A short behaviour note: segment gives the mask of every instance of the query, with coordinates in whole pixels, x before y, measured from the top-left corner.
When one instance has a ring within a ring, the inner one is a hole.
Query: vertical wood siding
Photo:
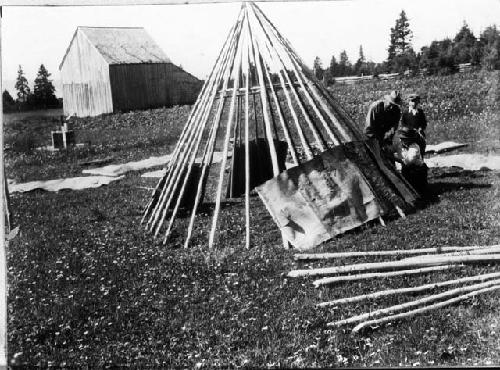
[[[109,71],[113,101],[113,106],[115,111],[124,111],[138,109],[145,109],[194,103],[201,88],[202,82],[193,76],[171,63],[157,63],[145,64],[131,64],[111,65]]]
[[[109,66],[95,48],[81,31],[77,31],[60,71],[63,88],[63,107],[65,116],[75,114],[80,117],[91,116],[113,112],[113,108],[109,75]]]

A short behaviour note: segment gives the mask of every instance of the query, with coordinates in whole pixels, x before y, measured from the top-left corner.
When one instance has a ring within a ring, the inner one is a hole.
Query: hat
[[[395,90],[388,95],[385,95],[385,99],[389,102],[398,106],[402,104],[402,101],[401,96],[399,91]]]
[[[409,101],[420,102],[420,96],[417,94],[413,93],[408,96],[408,99]]]

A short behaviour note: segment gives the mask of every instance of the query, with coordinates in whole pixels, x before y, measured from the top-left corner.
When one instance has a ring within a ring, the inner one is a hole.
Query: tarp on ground
[[[400,211],[407,212],[411,211],[418,196],[415,192],[393,169],[389,168],[377,154],[378,147],[373,143],[351,142],[325,151],[311,160],[300,165],[289,169],[256,188],[259,195],[286,239],[295,247],[301,250],[307,250],[339,234],[394,211],[399,207]]]
[[[140,161],[135,161],[122,164],[110,165],[102,167],[84,170],[81,173],[88,174],[106,176],[119,176],[131,171],[138,171],[151,168],[167,165],[171,159],[172,155],[168,154],[164,156],[155,157],[151,157]],[[222,158],[222,152],[214,152],[213,159],[213,163],[217,163],[221,162]],[[201,162],[201,158],[197,158],[196,160],[197,164]],[[231,156],[229,153],[228,158]]]
[[[489,170],[500,171],[500,155],[464,154],[458,154],[454,155],[442,155],[424,159],[428,167],[459,167],[468,170]]]
[[[35,181],[17,184],[9,184],[9,193],[20,192],[28,192],[37,189],[48,191],[57,192],[64,189],[73,190],[80,190],[90,188],[96,188],[105,185],[107,185],[111,182],[121,180],[123,176],[119,177],[97,176],[89,176],[85,177],[79,177],[58,179],[42,181]]]

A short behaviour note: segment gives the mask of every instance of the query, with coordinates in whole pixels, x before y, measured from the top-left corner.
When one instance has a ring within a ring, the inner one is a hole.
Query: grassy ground
[[[252,197],[252,250],[243,249],[243,217],[241,204],[232,202],[224,205],[216,250],[207,250],[207,224],[211,220],[212,204],[205,205],[190,249],[181,249],[186,218],[180,220],[177,232],[166,247],[145,233],[139,225],[142,210],[151,193],[142,187],[154,186],[155,180],[141,178],[138,173],[130,173],[124,180],[96,189],[55,193],[35,192],[12,195],[12,208],[16,225],[21,227],[21,234],[9,244],[9,361],[18,365],[93,367],[120,365],[179,368],[258,367],[465,365],[500,364],[499,293],[487,294],[455,306],[352,336],[349,329],[328,330],[326,322],[411,299],[407,296],[339,307],[335,310],[318,309],[313,306],[322,301],[393,287],[409,286],[498,270],[494,265],[471,266],[444,273],[435,273],[404,279],[396,278],[347,284],[315,290],[310,279],[290,279],[285,274],[297,267],[327,265],[323,263],[298,264],[293,261],[293,252],[282,249],[279,232],[258,197]],[[385,228],[379,225],[368,225],[324,244],[318,250],[375,250],[497,243],[500,239],[499,174],[487,171],[474,172],[443,169],[430,171],[430,183],[440,200],[403,219],[394,220]],[[7,151],[7,175],[20,181],[79,174],[82,168],[81,161],[114,155],[118,161],[130,158],[137,160],[156,154],[164,154],[173,142],[190,109],[179,107],[172,109],[114,115],[75,123],[96,145],[44,156],[38,151],[21,152],[12,150]],[[494,75],[480,75],[478,84],[486,93],[475,100],[480,104],[480,112],[459,111],[440,121],[431,121],[432,143],[446,138],[472,142],[466,128],[488,144],[475,147],[482,152],[499,149],[499,143],[491,136],[499,126]],[[337,86],[337,94],[348,108],[364,107],[371,98],[370,91],[380,93],[391,87],[382,85],[360,86],[358,100],[341,90],[354,88]],[[461,81],[460,75],[445,79],[408,80],[401,82],[404,92],[422,84],[448,86],[450,91],[465,91],[470,81]],[[445,90],[432,101],[454,105],[447,100],[462,99]],[[36,130],[40,125],[36,119],[19,125],[24,130]],[[5,132],[14,142],[20,133],[8,125]],[[355,117],[362,117],[364,109],[358,108]],[[36,135],[45,141],[45,135],[41,129]],[[426,110],[430,116],[436,113],[429,105]]]

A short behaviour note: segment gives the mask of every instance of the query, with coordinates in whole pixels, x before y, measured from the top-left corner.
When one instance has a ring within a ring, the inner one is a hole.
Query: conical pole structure
[[[228,182],[228,196],[232,197],[238,184],[238,169],[241,163],[236,157],[242,153],[236,149],[244,145],[244,190],[243,194],[245,227],[245,246],[250,247],[250,198],[251,184],[255,184],[254,170],[270,173],[264,176],[277,177],[283,168],[285,158],[281,148],[285,143],[293,165],[299,165],[305,160],[311,160],[320,151],[325,151],[331,146],[362,139],[362,133],[329,96],[322,85],[311,76],[307,68],[286,40],[254,3],[243,3],[235,25],[231,29],[220,54],[207,81],[204,86],[175,148],[166,174],[159,182],[145,211],[143,221],[155,237],[164,231],[163,242],[167,243],[181,207],[189,207],[190,211],[184,247],[188,246],[193,236],[198,208],[203,200],[208,181],[215,184],[214,210],[208,231],[208,247],[213,248],[216,244],[216,236],[221,215],[224,183]],[[216,145],[221,145],[222,155],[217,175],[210,170],[214,157]],[[233,155],[230,174],[226,169],[229,153]],[[252,143],[250,135],[252,131],[256,141]],[[250,144],[255,145],[255,154],[250,149]],[[194,185],[195,194],[188,193]],[[287,239],[282,235],[284,244],[288,245]]]

